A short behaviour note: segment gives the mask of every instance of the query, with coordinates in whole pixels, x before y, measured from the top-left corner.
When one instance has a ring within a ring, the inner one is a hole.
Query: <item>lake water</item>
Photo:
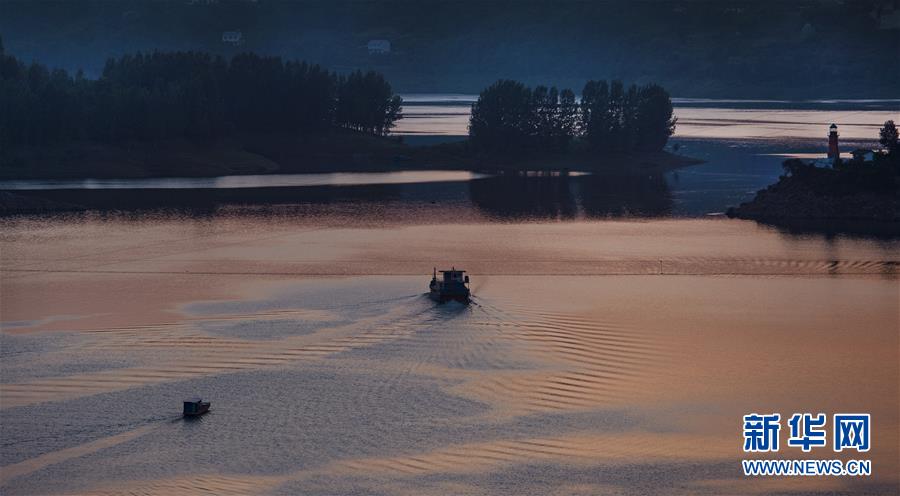
[[[0,494],[622,494],[896,494],[900,464],[900,240],[788,232],[751,222],[711,216],[777,178],[782,154],[817,153],[822,144],[807,138],[730,139],[693,137],[676,138],[685,153],[708,161],[664,176],[628,179],[593,175],[567,178],[452,177],[448,182],[393,182],[247,188],[46,190],[57,199],[97,205],[97,212],[0,218]],[[866,454],[782,448],[783,458],[872,458],[872,477],[747,478],[742,475],[741,417],[750,412],[864,412],[872,414],[872,450]],[[433,266],[466,268],[472,277],[472,305],[435,305],[424,295]],[[196,394],[212,400],[212,411],[195,422],[180,418],[181,400]],[[150,208],[149,195],[165,195],[165,208]],[[877,108],[859,119],[876,124],[883,116]]]
[[[843,140],[874,140],[882,124],[887,120],[897,120],[900,112],[900,99],[886,100],[819,100],[801,101],[694,99],[674,98],[673,102],[677,123],[675,138],[713,138],[742,140],[761,139],[789,140],[810,139],[821,142],[827,135],[830,123],[837,123]],[[429,135],[466,136],[471,104],[477,99],[477,95],[453,94],[404,95],[403,119],[398,122],[395,133],[408,136]]]

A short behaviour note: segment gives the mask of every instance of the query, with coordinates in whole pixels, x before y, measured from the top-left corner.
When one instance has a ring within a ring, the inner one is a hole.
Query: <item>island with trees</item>
[[[699,161],[665,152],[664,148],[676,125],[670,94],[657,84],[625,86],[621,81],[587,81],[578,100],[573,90],[542,86],[530,88],[517,81],[499,80],[481,92],[471,111],[468,141],[432,147],[434,156],[441,157],[441,150],[449,157],[504,171],[563,169],[625,173],[659,172],[663,170],[694,164]]]
[[[402,114],[402,101],[382,75],[374,71],[337,74],[314,64],[243,52],[229,59],[200,52],[158,52],[134,54],[108,59],[99,78],[94,79],[33,63],[28,64],[5,52],[0,39],[0,179],[194,177],[248,174],[391,170],[439,168],[478,170],[595,170],[602,168],[623,172],[684,166],[695,161],[661,151],[676,125],[668,93],[658,85],[626,86],[620,82],[590,81],[584,87],[579,101],[573,91],[539,86],[533,89],[514,81],[502,80],[483,90],[473,107],[468,141],[413,147],[388,134]]]
[[[382,74],[372,71],[333,72],[314,64],[249,53],[237,54],[230,58],[192,51],[138,53],[109,59],[96,79],[35,63],[26,63],[5,52],[0,38],[0,180],[119,179],[162,177],[211,177],[246,174],[381,171],[412,169],[451,169],[501,173],[588,171],[644,176],[699,162],[662,151],[676,124],[668,92],[658,85],[627,86],[618,81],[588,81],[579,100],[572,90],[541,86],[532,89],[516,81],[501,80],[483,90],[472,107],[468,140],[424,146],[411,146],[389,133],[402,114],[402,101]],[[46,195],[1,191],[0,214],[85,209],[82,205]]]
[[[729,209],[727,215],[731,217],[750,219],[777,226],[803,230],[826,230],[838,232],[862,232],[866,233],[900,235],[900,150],[897,127],[893,121],[887,121],[881,129],[879,139],[882,150],[856,150],[850,160],[835,159],[831,166],[826,167],[798,159],[790,159],[783,162],[784,173],[777,182],[758,192],[753,200]]]

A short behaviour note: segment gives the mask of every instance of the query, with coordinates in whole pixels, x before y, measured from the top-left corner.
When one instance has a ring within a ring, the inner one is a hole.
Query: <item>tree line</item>
[[[402,101],[380,73],[359,71],[340,76],[317,65],[248,53],[237,55],[229,60],[201,52],[160,52],[126,55],[108,60],[100,77],[95,80],[85,78],[80,71],[74,75],[35,63],[27,64],[4,52],[0,40],[0,144],[14,145],[31,144],[36,145],[71,139],[85,139],[109,142],[182,138],[197,141],[213,140],[237,132],[290,132],[321,133],[338,126],[378,135],[386,135],[400,116]]]
[[[594,151],[602,152],[647,151],[660,151],[674,131],[676,122],[670,96],[664,88],[655,84],[627,87],[620,81],[587,81],[579,102],[572,90],[541,86],[532,89],[517,81],[500,80],[483,90],[472,107],[468,133],[474,147],[485,151],[503,153],[525,153],[535,151],[564,151],[577,142]]]

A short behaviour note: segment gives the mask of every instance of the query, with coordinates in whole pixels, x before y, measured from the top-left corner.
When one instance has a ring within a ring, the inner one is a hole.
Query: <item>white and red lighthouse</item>
[[[839,156],[838,133],[836,124],[832,123],[830,127],[827,156],[830,159],[837,159]]]

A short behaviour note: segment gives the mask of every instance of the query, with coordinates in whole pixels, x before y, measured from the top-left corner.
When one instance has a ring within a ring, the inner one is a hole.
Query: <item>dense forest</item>
[[[469,130],[473,146],[484,151],[508,153],[537,151],[565,151],[574,140],[596,152],[660,151],[676,128],[671,99],[666,89],[654,84],[627,87],[620,81],[588,81],[583,88],[581,102],[577,101],[572,90],[541,86],[532,89],[517,81],[501,80],[482,91],[472,107]]]
[[[115,143],[132,140],[188,139],[197,142],[211,141],[237,132],[250,133],[290,132],[321,133],[338,126],[378,135],[385,135],[400,116],[402,102],[382,75],[371,71],[338,75],[316,65],[247,53],[236,55],[229,60],[202,52],[157,52],[122,56],[108,60],[100,78],[86,79],[80,71],[73,75],[64,70],[51,70],[37,63],[26,64],[5,52],[0,40],[0,146],[39,145],[67,140],[90,140]]]

